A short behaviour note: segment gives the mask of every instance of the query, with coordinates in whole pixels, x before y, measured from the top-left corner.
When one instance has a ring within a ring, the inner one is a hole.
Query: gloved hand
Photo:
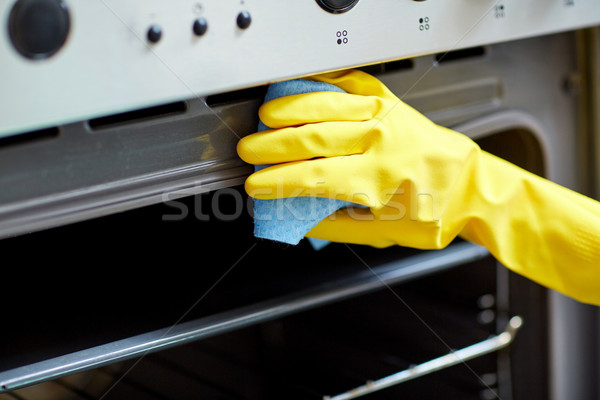
[[[238,145],[238,155],[251,164],[278,164],[252,174],[246,181],[246,190],[250,196],[262,199],[302,196],[330,197],[357,203],[368,207],[343,209],[318,224],[307,236],[334,241],[385,247],[393,244],[424,249],[438,249],[448,245],[457,235],[486,247],[499,261],[519,274],[584,302],[600,304],[600,203],[523,170],[482,150],[468,137],[435,124],[402,102],[374,77],[359,71],[348,71],[320,75],[312,79],[336,85],[348,93],[325,92],[295,95],[277,99],[264,104],[259,111],[261,120],[273,130],[256,133],[242,139]]]

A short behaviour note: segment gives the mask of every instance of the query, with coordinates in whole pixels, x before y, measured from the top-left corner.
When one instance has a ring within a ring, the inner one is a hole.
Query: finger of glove
[[[246,179],[245,186],[246,192],[252,197],[259,199],[270,199],[296,197],[313,197],[334,198],[373,207],[381,206],[381,202],[378,196],[377,180],[372,178],[368,173],[363,172],[369,170],[362,160],[363,155],[344,156],[279,164],[255,172]]]
[[[381,248],[397,244],[389,238],[381,228],[381,224],[374,216],[369,209],[353,208],[339,210],[320,222],[309,231],[305,236],[340,243],[350,243],[355,244],[368,245]]]
[[[315,92],[311,93],[292,95],[278,98],[267,102],[260,107],[259,112],[260,120],[269,127],[274,129],[311,123],[331,121],[365,121],[373,119],[382,106],[380,99],[373,97],[367,97],[344,93],[334,92]]]
[[[246,162],[252,164],[274,164],[311,159],[318,157],[331,157],[362,153],[368,145],[367,141],[363,139],[373,126],[373,122],[357,122],[336,121],[319,123],[259,132],[245,137],[238,142],[237,149],[238,155]]]
[[[456,235],[441,235],[440,224],[436,221],[423,222],[411,217],[409,210],[396,204],[393,210],[386,210],[389,212],[376,214],[372,210],[357,208],[342,209],[322,220],[308,232],[306,236],[337,242],[371,245],[377,247],[386,247],[394,244],[419,249],[439,249],[445,247]]]
[[[309,79],[312,80],[328,83],[336,86],[349,93],[365,96],[376,96],[389,99],[396,97],[382,82],[373,76],[359,70],[349,70],[343,71],[322,74],[310,77]]]

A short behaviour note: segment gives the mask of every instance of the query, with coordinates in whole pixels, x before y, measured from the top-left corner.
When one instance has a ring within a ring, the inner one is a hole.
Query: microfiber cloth
[[[313,197],[295,197],[291,198],[268,200],[254,200],[254,236],[294,245],[298,244],[305,235],[319,222],[339,209],[354,204],[342,200]],[[297,79],[272,84],[268,87],[264,102],[290,95],[314,92],[330,91],[343,92],[343,90],[333,85],[301,79]],[[314,249],[319,249],[330,242],[322,240],[309,238]],[[259,120],[258,131],[268,130],[268,127]],[[268,165],[257,165],[254,170],[258,170],[268,167]]]

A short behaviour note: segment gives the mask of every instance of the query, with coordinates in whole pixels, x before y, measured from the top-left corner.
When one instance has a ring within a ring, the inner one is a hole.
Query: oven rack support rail
[[[364,385],[335,396],[325,396],[322,400],[352,400],[426,375],[453,366],[460,364],[472,359],[503,349],[512,343],[523,322],[521,316],[514,316],[509,321],[505,330],[500,334],[459,350],[453,350],[448,354],[423,363],[375,381],[369,381]]]
[[[25,387],[134,358],[221,334],[339,301],[376,291],[389,286],[479,260],[489,256],[489,252],[484,248],[468,242],[459,242],[441,250],[429,251],[378,266],[371,271],[365,271],[318,287],[194,320],[57,357],[6,371],[0,373],[0,393],[10,392]]]

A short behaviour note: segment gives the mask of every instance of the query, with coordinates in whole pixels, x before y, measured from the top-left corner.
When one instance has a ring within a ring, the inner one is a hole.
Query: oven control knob
[[[252,19],[250,13],[246,11],[243,11],[238,14],[236,22],[239,28],[242,29],[247,29],[250,25],[252,21]]]
[[[348,11],[358,3],[358,0],[316,0],[319,5],[324,9],[329,12],[334,13],[342,13]]]
[[[202,18],[199,18],[194,21],[193,26],[193,31],[196,36],[202,36],[207,32],[208,28],[208,23],[206,19]]]
[[[160,26],[156,25],[153,25],[149,27],[149,28],[146,35],[148,41],[152,43],[158,43],[162,37],[162,30]]]
[[[47,58],[59,51],[66,41],[70,30],[70,17],[68,9],[63,0],[17,0],[14,4],[10,13],[8,24],[9,37],[16,50],[22,55],[28,58],[37,60]]]

